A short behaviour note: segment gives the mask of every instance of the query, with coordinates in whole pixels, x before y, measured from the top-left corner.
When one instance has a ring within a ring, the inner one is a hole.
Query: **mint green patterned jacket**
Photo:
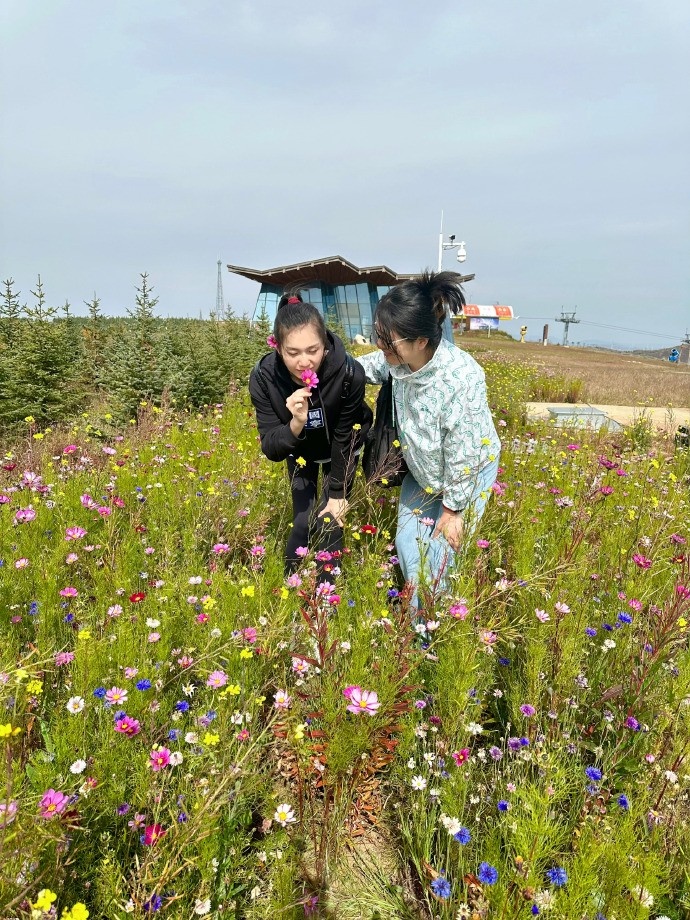
[[[391,373],[399,436],[410,472],[421,487],[442,496],[444,504],[452,510],[463,510],[470,502],[484,467],[498,460],[501,447],[488,404],[484,371],[474,359],[456,346],[442,340],[431,360],[415,373],[406,365],[390,366],[380,350],[357,358],[364,368],[368,383],[381,384]]]

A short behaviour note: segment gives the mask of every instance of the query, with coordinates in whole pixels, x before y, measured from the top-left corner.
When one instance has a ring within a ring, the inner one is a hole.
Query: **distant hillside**
[[[635,355],[652,358],[658,358],[667,359],[673,347],[675,347],[682,355],[682,346],[680,343],[676,345],[658,349],[645,349],[629,350],[628,353]]]

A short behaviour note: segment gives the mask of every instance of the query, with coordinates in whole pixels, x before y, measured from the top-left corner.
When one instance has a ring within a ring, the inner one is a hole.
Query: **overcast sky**
[[[208,315],[215,305],[217,261],[262,268],[339,254],[359,265],[383,264],[407,273],[436,264],[441,209],[445,211],[445,230],[466,241],[468,258],[462,270],[477,277],[466,289],[469,302],[511,304],[536,338],[545,319],[575,308],[582,324],[571,330],[571,340],[614,342],[631,347],[659,347],[677,343],[690,325],[690,4],[685,0],[547,0],[423,3],[418,0],[298,0],[197,0],[185,3],[172,0],[1,0],[0,275],[14,278],[26,299],[40,271],[51,302],[79,305],[97,291],[105,313],[116,316],[132,305],[139,272],[147,271],[159,297],[159,315]],[[252,311],[259,285],[223,272],[225,297],[238,313]],[[656,333],[645,335],[599,328],[595,323]],[[562,338],[562,327],[551,322],[552,336]],[[449,252],[443,266],[458,267]]]

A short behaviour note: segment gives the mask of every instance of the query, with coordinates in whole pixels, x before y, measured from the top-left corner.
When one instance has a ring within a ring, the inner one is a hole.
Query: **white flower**
[[[637,886],[632,889],[632,893],[635,901],[636,901],[646,908],[651,908],[654,902],[654,898],[648,890],[640,886]]]
[[[430,764],[434,762],[436,755],[432,752],[427,752],[423,755],[425,761]]]
[[[480,735],[483,731],[483,727],[479,724],[475,722],[470,722],[466,727],[467,732],[472,735]]]
[[[420,775],[412,776],[411,785],[412,788],[417,791],[421,791],[425,789],[427,785],[426,779]]]
[[[201,584],[202,580],[202,576],[194,576],[189,578],[188,583],[194,585]]]
[[[185,734],[184,739],[186,743],[191,744],[196,744],[198,741],[198,733],[190,731]]]
[[[340,649],[343,651],[350,651],[351,649],[351,643],[348,641],[344,641],[340,643]]]
[[[431,620],[426,622],[426,628],[428,632],[432,632],[439,628],[440,624],[440,621],[435,621]]]
[[[216,639],[220,638],[222,634],[221,630],[220,629],[216,627],[211,630],[210,634],[211,638]]]
[[[130,898],[122,907],[125,913],[133,913],[135,909],[134,901]]]
[[[602,649],[606,651],[612,649],[616,647],[616,642],[611,639],[605,639],[602,645]]]
[[[549,889],[543,889],[536,892],[534,900],[540,910],[546,911],[552,908],[554,903],[554,895]]]
[[[85,707],[85,701],[82,697],[74,696],[69,699],[66,705],[67,710],[71,713],[74,714],[80,713]]]
[[[461,829],[462,825],[459,819],[450,817],[444,815],[441,819],[444,827],[450,836],[452,836],[457,833]]]
[[[416,765],[414,758],[410,758],[407,763],[407,767],[410,769],[414,769]]]
[[[211,906],[211,901],[209,897],[203,900],[199,899],[196,900],[194,909],[194,913],[198,915],[205,915],[209,913]]]
[[[160,626],[160,621],[156,619],[150,617],[146,619],[146,625],[151,628],[156,628]]]
[[[274,816],[274,820],[282,826],[284,827],[290,823],[294,823],[296,820],[295,814],[293,809],[289,804],[285,803],[277,806]]]
[[[670,770],[666,770],[664,774],[665,779],[672,785],[678,785],[678,777],[676,773]]]
[[[180,765],[183,761],[183,757],[182,753],[178,751],[179,752],[174,752],[170,755],[169,762],[171,766],[175,766]]]
[[[415,630],[418,634],[423,635],[426,631],[426,624],[424,623],[417,623],[415,626]]]
[[[192,684],[188,684],[190,685],[183,686],[183,693],[187,696],[191,696],[195,693],[197,688]]]
[[[81,774],[85,770],[87,765],[85,760],[81,759],[78,759],[71,764],[69,769],[71,773],[76,775]]]

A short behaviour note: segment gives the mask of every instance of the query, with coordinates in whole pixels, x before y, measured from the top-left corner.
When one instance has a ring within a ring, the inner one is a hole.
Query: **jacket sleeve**
[[[365,376],[360,366],[355,365],[355,371],[349,397],[342,400],[340,416],[332,436],[331,451],[331,470],[329,480],[329,497],[344,498],[348,481],[353,474],[357,461],[355,453],[360,447],[364,414]],[[361,427],[355,429],[355,424]]]
[[[387,380],[390,369],[381,350],[378,349],[362,356],[358,356],[354,359],[364,368],[367,383],[374,384],[382,384]]]
[[[269,399],[257,379],[255,369],[250,373],[249,387],[251,399],[256,412],[257,421],[261,442],[262,451],[269,460],[278,462],[287,458],[290,453],[299,452],[299,446],[305,439],[304,435],[300,438],[296,437],[291,430],[289,423],[284,423],[276,414]]]
[[[494,430],[482,371],[468,374],[461,390],[448,400],[448,414],[443,421],[442,430],[443,477],[443,503],[448,509],[461,511],[465,510],[475,495],[482,468],[496,457],[494,442],[489,436]]]

